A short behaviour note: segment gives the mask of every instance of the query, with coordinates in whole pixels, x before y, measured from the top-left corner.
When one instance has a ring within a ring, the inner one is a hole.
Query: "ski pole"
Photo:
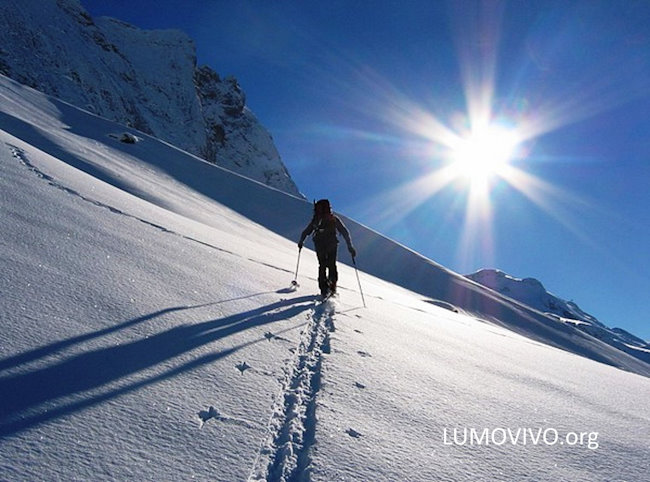
[[[296,270],[295,274],[294,279],[291,283],[292,286],[298,286],[297,278],[300,260],[301,248],[299,248],[299,252],[298,254]]]
[[[360,279],[357,267],[355,258],[354,257],[352,258],[355,271],[355,272],[357,279],[360,293],[362,300],[364,309],[365,308],[367,308],[365,300],[360,281]]]

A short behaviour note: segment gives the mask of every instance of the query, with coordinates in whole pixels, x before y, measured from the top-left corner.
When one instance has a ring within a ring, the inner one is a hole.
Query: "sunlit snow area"
[[[650,472],[650,365],[577,329],[483,287],[344,217],[358,252],[356,274],[345,249],[339,251],[339,296],[324,303],[317,301],[317,258],[310,249],[302,249],[296,288],[291,288],[298,259],[297,238],[311,216],[311,203],[211,165],[164,142],[85,112],[0,76],[0,218],[2,224],[0,294],[0,479],[5,480],[510,480],[645,480]]]

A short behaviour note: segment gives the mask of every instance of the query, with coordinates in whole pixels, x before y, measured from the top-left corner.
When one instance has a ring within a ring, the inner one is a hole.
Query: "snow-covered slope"
[[[102,18],[93,20],[77,0],[6,0],[0,3],[0,16],[3,26],[0,30],[0,72],[21,82],[102,116],[154,135],[202,158],[292,194],[300,194],[281,160],[270,135],[246,106],[245,95],[233,77],[222,79],[208,67],[197,67],[193,41],[179,30],[144,31],[114,19]]]
[[[645,364],[577,330],[524,307],[443,268],[349,220],[362,268],[408,284],[416,293],[364,273],[359,273],[368,307],[362,308],[354,269],[340,266],[340,299],[321,305],[314,302],[316,262],[313,252],[302,250],[298,291],[288,290],[297,262],[296,236],[310,215],[310,204],[205,162],[156,139],[91,115],[2,77],[0,81],[0,217],[2,225],[0,260],[0,472],[5,480],[415,480],[642,480],[650,469],[648,458],[650,372]],[[119,142],[125,130],[138,138],[135,143]]]
[[[540,281],[533,278],[520,279],[509,275],[499,270],[491,269],[483,269],[468,275],[467,277],[495,291],[551,316],[561,323],[568,323],[597,338],[650,364],[650,344],[620,328],[609,328],[593,316],[581,310],[576,303],[564,300],[548,292]]]

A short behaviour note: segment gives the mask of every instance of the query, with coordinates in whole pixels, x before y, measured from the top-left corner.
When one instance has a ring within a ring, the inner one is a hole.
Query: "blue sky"
[[[93,16],[110,15],[143,28],[180,28],[196,41],[198,62],[210,66],[222,75],[235,75],[247,95],[247,104],[273,136],[277,147],[295,181],[308,198],[329,197],[338,210],[458,272],[467,273],[483,267],[496,267],[516,277],[536,277],[554,294],[572,301],[610,326],[619,326],[650,340],[650,189],[650,4],[644,1],[531,1],[444,2],[420,1],[344,2],[161,0],[120,1],[80,0]],[[511,132],[518,143],[512,148],[509,165],[481,182],[464,175],[447,175],[456,155],[455,146],[487,123]]]

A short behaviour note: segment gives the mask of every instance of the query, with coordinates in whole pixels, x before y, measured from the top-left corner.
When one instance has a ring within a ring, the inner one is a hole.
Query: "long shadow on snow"
[[[143,323],[147,321],[164,315],[170,313],[217,305],[239,300],[248,299],[267,294],[273,293],[276,291],[268,291],[239,297],[218,301],[189,306],[180,306],[167,308],[138,317],[103,329],[62,340],[0,360],[0,371],[5,370],[43,358],[47,357],[84,342],[114,333]]]
[[[205,355],[159,374],[152,375],[136,382],[60,406],[55,406],[55,400],[62,397],[77,396],[85,391],[95,389],[166,362],[195,349],[244,330],[296,316],[312,307],[313,296],[302,296],[276,302],[256,309],[223,318],[190,325],[182,325],[130,343],[86,352],[66,359],[59,363],[23,374],[0,378],[0,437],[6,436],[135,390],[144,386],[176,376],[227,356],[245,347],[266,339],[261,338],[237,345],[218,352]]]

